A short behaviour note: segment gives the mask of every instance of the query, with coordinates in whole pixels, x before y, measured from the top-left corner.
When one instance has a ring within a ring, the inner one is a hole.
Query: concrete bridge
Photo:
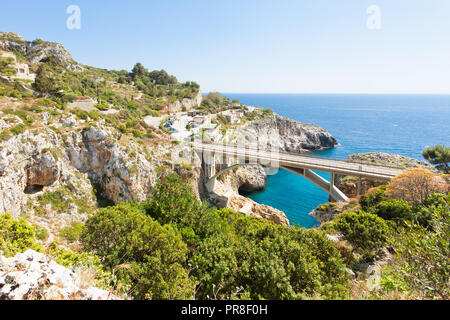
[[[272,152],[263,150],[233,146],[226,146],[218,144],[208,143],[195,143],[193,148],[202,161],[202,167],[206,176],[205,184],[210,193],[214,190],[216,179],[223,173],[236,167],[248,164],[260,164],[269,167],[279,167],[305,178],[329,194],[331,198],[337,201],[347,201],[348,197],[334,185],[335,175],[348,175],[363,178],[361,177],[383,180],[389,180],[401,173],[401,169],[371,164],[350,162],[346,160],[340,160],[320,157],[302,154],[277,152]],[[332,178],[328,181],[313,171],[329,172]],[[360,188],[360,183],[358,186],[358,195]]]

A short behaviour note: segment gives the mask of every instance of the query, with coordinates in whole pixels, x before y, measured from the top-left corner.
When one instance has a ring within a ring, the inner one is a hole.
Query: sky
[[[93,1],[59,0],[23,0],[19,1],[3,1],[0,10],[0,30],[18,33],[27,40],[42,39],[61,43],[70,51],[74,59],[83,64],[108,69],[131,69],[136,62],[142,62],[149,70],[164,69],[182,81],[197,81],[204,92],[214,91],[235,93],[450,93],[450,0],[444,0],[201,0],[97,0]],[[67,20],[70,16],[66,11],[70,5],[77,5],[81,11],[80,29],[67,29]],[[369,6],[376,6],[378,11],[368,11]],[[380,28],[368,27],[368,20]]]

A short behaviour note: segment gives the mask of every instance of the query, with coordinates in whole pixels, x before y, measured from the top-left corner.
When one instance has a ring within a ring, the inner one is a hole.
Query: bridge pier
[[[282,166],[282,168],[290,172],[301,176],[305,178],[317,186],[321,189],[329,194],[331,198],[339,202],[339,201],[343,202],[348,201],[348,197],[334,185],[335,173],[331,173],[331,177],[330,181],[328,181],[311,170],[307,169],[292,168],[290,167]]]

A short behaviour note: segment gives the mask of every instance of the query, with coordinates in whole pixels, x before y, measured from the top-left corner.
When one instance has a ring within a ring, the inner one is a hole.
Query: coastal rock
[[[322,224],[329,221],[333,220],[334,216],[341,213],[349,206],[349,203],[343,202],[331,202],[329,203],[320,205],[315,209],[309,213],[309,215],[315,218],[318,222]]]
[[[239,194],[240,189],[244,184],[248,188],[254,190],[265,186],[266,178],[265,169],[259,165],[247,165],[239,168],[235,172],[231,170],[222,174],[217,181],[212,197],[216,200],[219,207],[232,209],[247,216],[259,217],[273,222],[277,224],[289,225],[289,221],[283,212],[272,207],[260,204]]]
[[[267,182],[267,177],[266,172],[263,166],[256,164],[254,165],[248,165],[240,167],[236,170],[235,175],[237,179],[237,184],[238,192],[244,194],[249,194],[265,190]]]
[[[236,136],[236,141],[241,144],[245,143],[247,146],[264,147],[269,145],[273,146],[269,150],[284,152],[303,153],[310,151],[322,150],[335,147],[338,144],[335,138],[325,129],[313,124],[304,124],[294,120],[281,117],[275,114],[274,116],[260,120],[250,122],[237,129]]]
[[[262,218],[269,221],[279,224],[287,226],[290,224],[285,214],[281,211],[271,207],[265,205],[259,204],[252,200],[239,195],[232,195],[228,200],[226,207],[236,211],[247,216]]]
[[[30,249],[23,253],[18,254],[12,258],[0,257],[0,300],[119,300],[119,298],[107,291],[92,287],[89,282],[85,281],[75,273],[51,260],[44,255]]]

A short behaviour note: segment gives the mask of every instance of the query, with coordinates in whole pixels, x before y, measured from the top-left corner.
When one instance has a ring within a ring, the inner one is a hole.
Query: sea
[[[438,144],[450,146],[450,95],[425,95],[349,94],[257,94],[223,93],[232,100],[237,99],[246,105],[270,108],[280,115],[304,123],[316,124],[328,130],[337,140],[339,145],[332,149],[316,152],[320,156],[346,159],[348,155],[357,153],[376,152],[394,153],[411,157],[420,160],[424,160],[421,154],[424,148]],[[266,191],[251,194],[249,197],[259,203],[271,206],[285,212],[292,224],[307,228],[317,227],[319,222],[308,214],[319,205],[328,202],[328,194],[305,179],[280,168],[276,174],[268,176]],[[329,174],[317,172],[328,180]]]

